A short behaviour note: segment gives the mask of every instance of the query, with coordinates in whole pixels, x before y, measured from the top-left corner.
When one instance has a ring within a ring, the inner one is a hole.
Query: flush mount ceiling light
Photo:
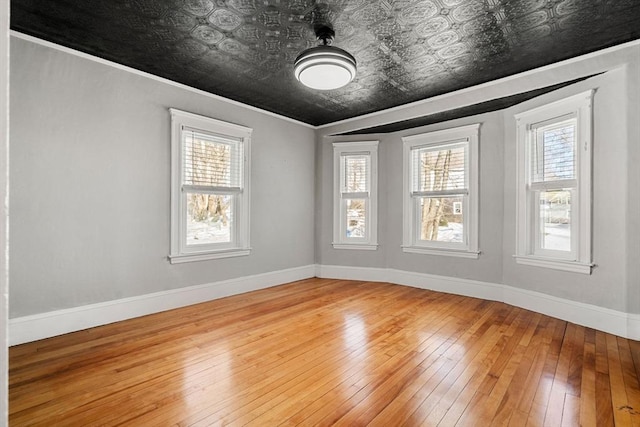
[[[316,30],[316,38],[322,43],[317,46],[304,50],[296,59],[294,63],[294,76],[304,85],[313,89],[324,90],[330,90],[342,87],[352,81],[356,74],[356,61],[354,57],[344,50],[331,45],[335,33],[331,28],[324,26]]]

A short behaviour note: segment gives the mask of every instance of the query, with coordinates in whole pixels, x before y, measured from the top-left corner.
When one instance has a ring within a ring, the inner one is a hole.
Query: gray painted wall
[[[10,318],[22,316],[307,265],[314,264],[314,132],[311,128],[190,91],[14,37],[11,41],[11,209]],[[251,256],[173,265],[168,262],[170,229],[169,207],[170,187],[170,107],[254,128],[252,141],[251,246]]]
[[[626,67],[628,80],[627,87],[627,139],[628,143],[627,150],[627,160],[628,184],[626,202],[627,200],[627,210],[626,239],[627,243],[626,256],[628,290],[627,295],[627,312],[634,313],[640,313],[640,179],[640,54],[640,46],[636,46],[634,54],[636,60],[629,63]]]

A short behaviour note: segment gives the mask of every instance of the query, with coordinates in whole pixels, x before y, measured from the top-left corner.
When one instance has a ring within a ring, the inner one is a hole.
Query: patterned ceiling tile
[[[161,25],[185,31],[188,31],[195,27],[198,23],[198,20],[193,16],[186,12],[182,10],[171,10],[166,13],[163,17],[159,18],[157,22]]]
[[[479,16],[482,16],[485,12],[485,5],[483,1],[477,0],[471,0],[462,4],[454,9],[451,15],[454,19],[460,22],[464,22],[470,20],[475,19]]]
[[[200,25],[193,30],[192,35],[197,39],[207,44],[216,44],[223,40],[225,36],[223,33],[207,25]]]
[[[283,17],[281,11],[274,7],[270,7],[262,12],[257,20],[265,27],[270,28],[278,28],[281,26]]]
[[[418,23],[414,30],[420,37],[429,37],[440,32],[444,31],[448,29],[450,25],[449,21],[443,17],[436,17],[421,23]]]
[[[524,15],[528,14],[534,11],[543,9],[547,3],[547,0],[511,0],[513,1],[503,2],[502,7],[506,16],[513,18]]]
[[[265,35],[264,30],[252,24],[244,24],[233,32],[235,36],[250,44],[254,45],[258,45]]]
[[[457,57],[467,52],[467,46],[461,43],[457,43],[446,47],[438,51],[438,55],[445,60]]]
[[[430,47],[434,49],[439,49],[443,47],[448,46],[455,43],[459,41],[459,36],[457,32],[451,31],[446,31],[437,34],[427,40]]]
[[[232,9],[238,12],[242,15],[250,15],[254,14],[257,8],[254,0],[228,0],[227,2]]]
[[[372,2],[354,11],[352,15],[351,20],[357,22],[366,27],[370,27],[372,26],[385,17],[385,11],[382,6],[375,2]]]
[[[401,9],[398,15],[398,19],[408,24],[418,24],[429,18],[434,17],[438,12],[438,8],[432,1],[424,1],[415,3],[407,7]]]
[[[219,43],[219,49],[224,52],[239,58],[249,59],[249,48],[245,45],[238,41],[234,39],[228,38]]]
[[[230,10],[222,9],[216,9],[208,18],[210,23],[220,29],[224,31],[232,31],[239,27],[243,23],[243,19],[238,15]]]
[[[549,17],[547,11],[537,11],[529,14],[520,16],[513,21],[513,25],[517,27],[519,31],[520,30],[524,30],[539,26],[543,24],[549,20]]]
[[[566,15],[573,14],[580,11],[580,6],[579,1],[575,0],[565,0],[558,4],[555,9],[556,13],[560,15]]]
[[[12,29],[242,102],[312,124],[322,124],[387,108],[471,86],[621,43],[640,38],[640,0],[239,0],[113,0],[102,2],[79,0],[11,0],[11,25]],[[305,88],[292,77],[293,60],[303,49],[316,45],[313,27],[322,24],[331,25],[336,33],[334,44],[350,52],[357,58],[358,70],[354,82],[338,91],[320,92]]]
[[[175,3],[182,4],[183,9],[196,16],[206,16],[214,9],[214,5],[212,1],[208,0],[183,0]]]

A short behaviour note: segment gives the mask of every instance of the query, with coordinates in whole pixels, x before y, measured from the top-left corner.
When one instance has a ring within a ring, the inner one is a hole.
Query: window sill
[[[513,255],[518,264],[540,267],[570,272],[590,275],[594,264],[585,263],[573,261],[564,261],[560,260],[527,256]]]
[[[202,261],[234,257],[245,256],[249,255],[251,251],[250,249],[232,249],[230,250],[201,253],[186,254],[174,255],[169,255],[169,260],[171,264],[178,264],[182,263]]]
[[[333,248],[335,249],[358,250],[377,250],[378,245],[376,244],[355,244],[337,243],[333,243]]]
[[[480,252],[475,252],[462,249],[452,249],[434,248],[430,248],[411,246],[403,246],[402,248],[403,252],[410,253],[433,255],[444,256],[458,257],[463,258],[474,259],[478,259]]]

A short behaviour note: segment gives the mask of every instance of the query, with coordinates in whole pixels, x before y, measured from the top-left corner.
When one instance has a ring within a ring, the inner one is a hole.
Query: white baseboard
[[[332,278],[350,280],[384,282],[502,302],[581,325],[635,340],[640,340],[640,315],[627,313],[573,301],[506,285],[385,268],[320,265],[311,265],[300,267],[144,295],[17,318],[9,319],[9,345],[15,345],[168,310],[287,283],[312,277]]]
[[[640,315],[632,314],[588,304],[573,301],[537,292],[517,288],[513,286],[435,275],[391,269],[336,266],[323,266],[317,266],[316,277],[369,281],[380,281],[490,300],[498,301],[591,328],[634,340],[640,340]]]
[[[391,282],[402,285],[443,292],[495,301],[502,301],[502,294],[503,286],[491,283],[465,279],[460,279],[451,277],[397,270],[390,270]]]
[[[9,319],[9,345],[15,345],[133,318],[238,294],[266,288],[315,276],[315,265],[305,266],[200,285],[149,294],[39,314]]]
[[[636,340],[640,340],[640,315],[636,314],[627,314],[628,318],[627,325],[627,337]]]

